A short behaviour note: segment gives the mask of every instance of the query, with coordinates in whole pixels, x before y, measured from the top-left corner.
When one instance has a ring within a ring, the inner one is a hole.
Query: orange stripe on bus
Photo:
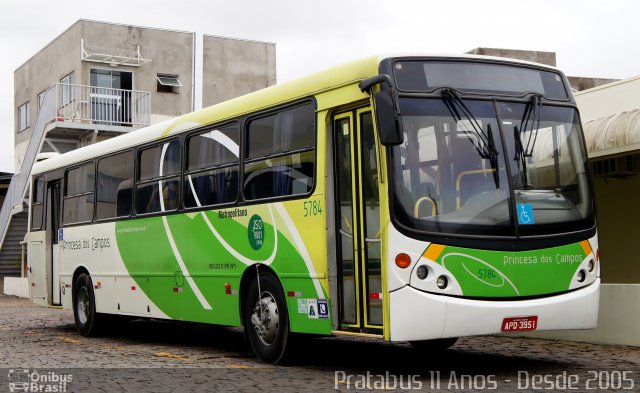
[[[431,244],[424,253],[423,256],[424,257],[431,260],[435,262],[444,250],[446,246],[437,244]]]
[[[592,249],[589,242],[586,240],[581,242],[580,241],[580,246],[581,246],[585,254],[585,256],[587,256],[592,253]]]

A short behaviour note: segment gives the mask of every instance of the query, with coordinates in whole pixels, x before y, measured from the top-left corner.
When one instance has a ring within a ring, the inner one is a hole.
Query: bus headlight
[[[440,289],[444,289],[446,288],[448,284],[448,280],[446,276],[442,275],[440,276],[439,276],[436,283],[437,285]]]
[[[594,260],[592,258],[588,263],[588,271],[591,272],[594,270],[595,266]]]
[[[586,278],[586,274],[585,270],[581,269],[578,273],[577,280],[579,282],[584,282],[585,278]]]
[[[416,274],[419,279],[424,280],[428,275],[428,270],[426,266],[422,265],[423,266],[419,266],[416,271]]]

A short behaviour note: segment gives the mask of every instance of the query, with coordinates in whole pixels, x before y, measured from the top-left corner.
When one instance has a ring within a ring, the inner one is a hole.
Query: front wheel
[[[96,335],[98,328],[98,315],[95,309],[95,299],[92,282],[90,276],[84,273],[79,275],[74,283],[73,302],[74,317],[77,329],[82,336],[87,337]]]
[[[278,281],[271,273],[261,273],[259,277],[255,278],[248,292],[244,309],[244,315],[245,329],[254,352],[260,361],[274,364],[279,362],[284,354],[289,334],[289,324],[287,308],[284,298],[282,287]]]

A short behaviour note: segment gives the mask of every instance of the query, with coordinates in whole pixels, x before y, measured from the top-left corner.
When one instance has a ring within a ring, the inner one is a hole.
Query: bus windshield
[[[400,98],[400,109],[403,122],[404,144],[390,148],[393,207],[393,213],[400,224],[414,230],[437,233],[500,236],[533,235],[566,232],[590,228],[593,224],[592,202],[586,172],[586,159],[577,115],[574,108],[544,105],[540,96],[535,96],[529,103],[462,99],[457,104],[444,94],[442,98]]]

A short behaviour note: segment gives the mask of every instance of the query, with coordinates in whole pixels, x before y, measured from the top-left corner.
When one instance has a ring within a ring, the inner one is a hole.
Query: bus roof
[[[401,57],[468,59],[480,59],[536,66],[557,70],[553,67],[521,60],[466,54],[461,55],[441,54],[400,54],[371,56],[346,63],[288,82],[276,85],[180,116],[97,143],[87,146],[35,163],[31,173],[35,175],[71,165],[169,136],[203,126],[223,122],[253,112],[261,110],[342,86],[348,85],[378,74],[378,67],[382,59]]]

